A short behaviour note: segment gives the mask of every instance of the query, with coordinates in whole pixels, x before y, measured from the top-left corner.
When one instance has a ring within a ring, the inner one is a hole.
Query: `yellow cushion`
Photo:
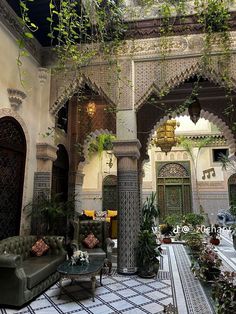
[[[83,212],[86,216],[93,217],[94,219],[95,215],[95,210],[84,210]]]
[[[117,216],[117,210],[108,210],[107,213],[107,217],[113,217]]]

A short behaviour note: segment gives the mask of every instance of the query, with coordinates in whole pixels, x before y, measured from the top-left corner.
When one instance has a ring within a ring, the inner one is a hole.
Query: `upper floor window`
[[[221,156],[223,155],[228,156],[229,154],[229,150],[226,148],[216,148],[218,149],[214,149],[212,150],[213,162],[220,162]]]

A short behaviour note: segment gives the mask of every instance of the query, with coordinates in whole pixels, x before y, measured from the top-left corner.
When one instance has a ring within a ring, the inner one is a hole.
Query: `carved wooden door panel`
[[[172,214],[181,215],[192,211],[191,200],[191,191],[190,170],[190,166],[189,162],[182,162],[157,162],[157,201],[160,209],[161,219],[162,221],[167,216]]]
[[[166,206],[168,215],[177,214],[177,215],[182,214],[183,203],[182,200],[182,186],[180,185],[167,185],[165,189]]]
[[[23,186],[25,162],[26,144],[23,132],[19,124],[11,118],[2,118],[0,121],[0,239],[2,239],[19,234],[21,213]]]

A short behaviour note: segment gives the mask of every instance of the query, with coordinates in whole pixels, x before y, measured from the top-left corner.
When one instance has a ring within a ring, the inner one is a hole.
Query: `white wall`
[[[84,178],[82,190],[82,194],[81,201],[82,202],[81,207],[83,209],[89,209],[102,210],[102,183],[104,178],[109,175],[117,175],[117,166],[116,159],[114,155],[112,155],[112,160],[113,166],[110,168],[108,164],[110,157],[106,152],[103,152],[101,156],[96,153],[91,156],[86,162],[87,162],[83,168]]]
[[[48,114],[50,83],[50,76],[46,81],[43,86],[40,85],[38,75],[39,64],[31,57],[22,58],[23,64],[21,68],[21,73],[26,84],[22,86],[16,61],[18,54],[18,47],[15,39],[4,26],[0,23],[0,92],[0,117],[7,115],[16,118],[24,130],[27,142],[27,153],[26,160],[25,175],[22,207],[32,200],[33,190],[33,185],[34,173],[37,169],[36,154],[36,143],[42,136],[40,135],[48,123],[52,123]],[[27,96],[18,110],[15,110],[11,107],[8,96],[8,88],[19,90],[24,92]],[[25,232],[28,227],[22,220],[21,229],[21,233]],[[42,129],[42,120],[44,126]]]
[[[152,191],[156,191],[156,161],[180,161],[189,160],[191,167],[192,200],[194,212],[199,212],[199,206],[197,194],[197,188],[199,192],[200,203],[208,214],[212,222],[216,222],[216,215],[220,208],[227,209],[229,204],[227,181],[228,175],[223,171],[220,163],[213,162],[212,155],[212,148],[227,148],[227,146],[213,146],[211,147],[204,147],[199,151],[196,168],[197,176],[197,182],[196,184],[195,171],[195,166],[189,154],[181,147],[173,147],[171,151],[167,155],[158,148],[156,147],[151,147],[148,152],[149,157],[149,161],[143,165],[144,174],[143,179],[143,201]],[[196,125],[191,121],[189,117],[186,116],[175,119],[180,122],[180,126],[176,130],[176,136],[187,135],[195,135],[212,134],[221,133],[215,128],[214,128],[210,122],[204,119],[200,119]],[[214,168],[215,176],[212,176],[212,171],[209,178],[206,176],[203,180],[203,171]],[[194,155],[197,155],[198,148],[194,148]]]

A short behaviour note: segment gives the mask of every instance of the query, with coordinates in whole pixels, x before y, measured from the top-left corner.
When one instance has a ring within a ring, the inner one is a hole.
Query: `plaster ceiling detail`
[[[202,74],[199,56],[198,58],[178,59],[165,60],[163,63],[160,61],[156,61],[136,62],[135,67],[135,109],[138,110],[147,100],[152,93],[159,95],[162,90],[167,91],[167,95],[170,90],[175,88],[197,74],[201,74],[202,77],[220,86],[223,86],[219,73],[219,66],[217,57],[212,58],[212,63],[214,70],[209,73],[203,72]],[[236,61],[236,56],[233,55],[231,58],[231,73],[232,83],[235,90],[236,88],[236,71],[233,66]]]
[[[205,119],[208,120],[216,125],[222,133],[226,140],[226,143],[229,147],[229,153],[233,155],[236,151],[236,145],[233,133],[223,120],[216,115],[215,115],[207,111],[201,110],[201,112],[200,117]],[[152,138],[153,137],[155,133],[157,128],[164,124],[169,118],[169,116],[164,117],[158,121],[151,131],[149,135],[146,147],[147,152],[148,151]],[[180,115],[183,116],[188,115],[188,110],[186,110]],[[175,112],[174,113],[173,111],[172,116],[173,120],[177,116]]]
[[[105,79],[102,75],[99,81],[99,73],[93,72],[87,69],[84,74],[80,75],[78,78],[71,75],[70,77],[66,77],[62,74],[56,76],[52,78],[51,99],[50,113],[55,115],[58,111],[66,102],[69,99],[76,93],[86,84],[95,92],[96,92],[105,99],[108,103],[113,104],[113,102],[109,96],[107,96],[108,92],[108,87],[107,90],[107,94],[102,87],[106,88],[105,87]],[[92,79],[89,78],[92,77]]]

